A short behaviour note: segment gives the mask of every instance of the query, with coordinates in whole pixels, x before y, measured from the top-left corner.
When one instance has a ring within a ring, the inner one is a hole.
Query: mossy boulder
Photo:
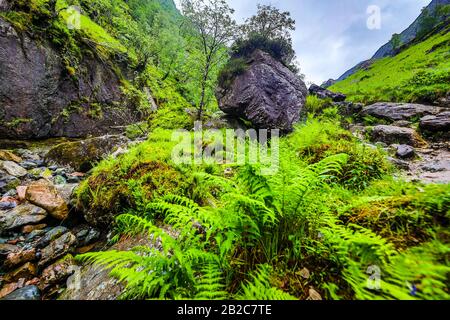
[[[45,158],[47,162],[55,163],[62,166],[69,166],[78,171],[85,172],[89,171],[93,167],[94,163],[102,159],[118,148],[119,146],[123,146],[127,141],[127,137],[116,135],[108,135],[79,141],[62,143],[50,149]]]

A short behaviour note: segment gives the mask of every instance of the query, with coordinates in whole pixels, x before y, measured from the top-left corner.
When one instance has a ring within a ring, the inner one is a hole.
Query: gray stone
[[[34,286],[25,286],[25,287],[17,289],[0,300],[41,300],[41,295],[39,290],[38,287]]]
[[[24,225],[37,223],[41,221],[47,217],[47,212],[43,209],[34,205],[27,203],[18,206],[8,211],[0,211],[0,232],[16,228]]]
[[[442,109],[434,106],[406,103],[400,103],[380,102],[366,107],[361,111],[362,116],[370,116],[392,122],[404,120],[409,121],[420,118],[426,115],[431,115],[439,113]]]
[[[424,131],[433,132],[446,132],[450,131],[450,111],[446,112],[443,112],[433,116],[429,116],[423,117],[420,121],[420,129]]]
[[[24,176],[27,175],[27,171],[16,163],[12,161],[0,161],[0,168],[6,171],[6,172],[12,176],[19,177],[19,178]]]
[[[226,88],[218,88],[216,95],[219,102],[220,109],[227,114],[237,118],[242,118],[251,122],[253,127],[263,129],[278,129],[282,132],[291,132],[294,124],[299,121],[301,112],[304,106],[307,94],[307,90],[306,86],[302,80],[279,62],[266,53],[260,50],[256,50],[247,62],[247,70],[233,79],[231,85]]]
[[[47,246],[41,250],[41,258],[38,263],[38,266],[41,267],[45,266],[71,251],[76,243],[77,241],[76,237],[72,233],[68,232],[60,237],[53,241]]]
[[[20,180],[16,177],[12,176],[8,174],[4,171],[0,169],[0,194],[3,194],[8,192],[12,189],[14,189],[20,184]]]
[[[408,145],[401,145],[397,147],[397,149],[396,156],[400,158],[405,159],[413,158],[415,155],[415,149],[412,147]]]
[[[381,142],[385,143],[389,145],[394,144],[405,144],[417,147],[425,146],[427,144],[414,129],[408,128],[397,127],[393,126],[380,125],[373,128],[371,136],[372,141],[377,142]]]
[[[314,95],[321,99],[330,99],[335,102],[342,102],[346,100],[346,95],[345,95],[341,93],[336,93],[319,86],[312,84],[309,89],[309,94]]]
[[[68,232],[68,228],[61,226],[60,226],[50,230],[45,233],[45,236],[40,239],[36,246],[37,248],[41,248],[45,247],[53,241]]]
[[[20,166],[27,170],[33,169],[37,167],[38,166],[36,162],[28,161],[24,161],[20,163]]]

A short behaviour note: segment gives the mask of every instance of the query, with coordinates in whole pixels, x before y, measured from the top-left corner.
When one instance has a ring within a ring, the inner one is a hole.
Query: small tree
[[[244,25],[241,28],[245,38],[253,34],[259,35],[271,40],[285,39],[292,43],[290,32],[295,30],[295,20],[292,19],[290,12],[282,12],[274,6],[268,5],[262,5],[258,4],[257,6],[258,10],[256,15],[246,20]]]
[[[191,24],[195,34],[194,39],[200,49],[202,58],[201,62],[201,73],[200,88],[201,92],[197,115],[199,119],[202,117],[206,101],[205,97],[206,91],[209,85],[213,68],[222,60],[224,49],[227,43],[234,39],[237,29],[237,25],[232,16],[234,10],[228,6],[225,0],[182,0],[182,10],[184,15]]]
[[[400,34],[393,34],[392,36],[391,43],[394,49],[396,49],[400,47],[402,43],[401,36]]]

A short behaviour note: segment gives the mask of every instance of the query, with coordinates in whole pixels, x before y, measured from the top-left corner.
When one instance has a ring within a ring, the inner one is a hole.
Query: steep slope
[[[384,45],[369,59],[361,62],[354,67],[347,71],[336,80],[340,81],[344,80],[361,69],[365,69],[375,61],[390,56],[394,56],[406,47],[415,41],[418,41],[434,28],[440,24],[448,20],[450,16],[449,6],[450,4],[450,0],[433,0],[428,6],[424,8],[418,18],[405,30],[396,37],[396,40],[392,39]]]
[[[450,25],[446,26],[434,35],[421,42],[414,44],[395,56],[376,60],[372,63],[357,71],[344,80],[338,82],[329,88],[330,90],[345,93],[351,101],[368,103],[379,101],[408,102],[416,102],[433,103],[440,98],[448,95],[450,91]]]
[[[145,118],[158,105],[162,107],[175,101],[182,108],[188,105],[180,95],[172,89],[161,92],[160,87],[172,86],[169,76],[165,76],[159,69],[166,70],[163,59],[166,54],[156,45],[162,38],[157,34],[149,34],[148,30],[158,30],[152,21],[164,21],[164,28],[177,27],[175,21],[179,14],[172,0],[131,1],[113,0],[30,0],[2,0],[0,4],[0,83],[0,138],[30,139],[60,136],[81,137],[104,134]]]

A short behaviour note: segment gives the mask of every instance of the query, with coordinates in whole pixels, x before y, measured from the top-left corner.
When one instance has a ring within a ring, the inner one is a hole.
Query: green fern
[[[241,285],[241,293],[236,297],[240,300],[261,300],[265,301],[276,300],[297,300],[296,298],[279,289],[272,286],[270,280],[271,267],[267,265],[259,265],[257,271],[250,275],[251,280],[246,283]]]
[[[225,300],[228,298],[228,294],[225,290],[224,280],[221,271],[216,264],[208,263],[202,270],[201,277],[197,280],[196,287],[197,292],[195,296],[195,300]]]

